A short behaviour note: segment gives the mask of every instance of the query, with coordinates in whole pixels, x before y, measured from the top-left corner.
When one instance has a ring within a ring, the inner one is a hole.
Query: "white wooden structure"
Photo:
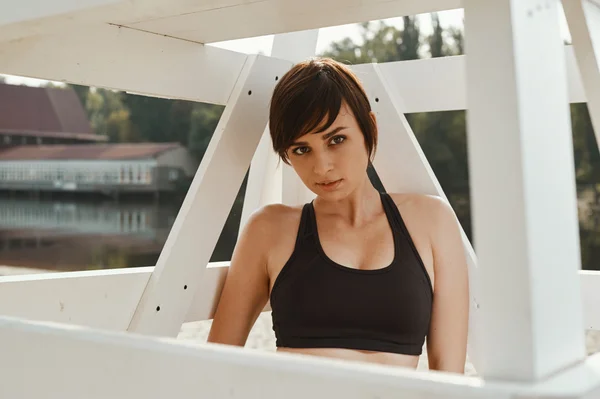
[[[600,354],[585,358],[584,329],[600,329],[600,274],[580,271],[575,184],[568,102],[588,101],[596,133],[600,132],[600,0],[563,0],[574,44],[565,48],[559,33],[559,0],[197,0],[19,0],[0,0],[0,72],[123,90],[155,96],[227,105],[156,266],[147,268],[0,278],[0,398],[155,398],[191,396],[205,398],[600,398]],[[301,203],[310,197],[288,169],[278,170],[265,133],[269,97],[277,79],[296,61],[314,53],[319,27],[464,7],[466,24],[466,56],[353,67],[365,84],[380,124],[381,142],[374,165],[387,189],[444,195],[405,119],[403,113],[468,108],[468,133],[474,229],[478,260],[466,239],[472,295],[469,354],[480,376],[476,378],[436,372],[413,371],[282,354],[270,354],[217,345],[189,345],[173,340],[184,321],[211,319],[228,265],[207,263],[248,166],[252,163],[243,221],[255,207],[271,202]],[[206,43],[276,33],[272,57],[240,54],[202,44]]]

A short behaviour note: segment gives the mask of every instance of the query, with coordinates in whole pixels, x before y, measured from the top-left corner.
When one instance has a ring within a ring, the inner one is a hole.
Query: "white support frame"
[[[465,0],[466,38],[469,113],[467,113],[473,229],[479,263],[484,362],[481,372],[486,378],[531,381],[539,380],[585,359],[580,281],[577,277],[580,261],[574,166],[563,46],[560,34],[557,1],[541,3],[533,0],[497,0],[491,1]]]
[[[17,3],[13,3],[11,7],[6,7],[0,15],[0,27],[11,24],[22,24],[25,22],[35,21],[41,18],[55,17],[61,15],[80,11],[92,9],[97,7],[117,4],[123,0],[88,0],[84,1],[72,0],[58,0],[50,2],[39,0],[32,1],[21,1]]]
[[[102,331],[0,317],[0,349],[4,383],[0,385],[0,398],[105,398],[150,399],[170,396],[185,397],[268,399],[343,398],[352,399],[373,398],[440,399],[460,399],[477,398],[496,399],[571,398],[594,399],[600,394],[597,378],[600,373],[600,354],[594,355],[573,369],[537,384],[523,384],[486,381],[477,378],[438,372],[424,372],[401,368],[283,353],[272,353],[214,344],[197,345],[169,339]]]
[[[157,97],[186,100],[225,105],[228,101],[248,55],[214,47],[109,25],[83,28],[75,35],[69,32],[43,36],[36,36],[8,42],[0,42],[0,73],[120,90]]]
[[[125,331],[144,289],[155,267],[142,267],[121,269],[20,275],[14,276],[0,276],[0,315],[34,320],[72,324],[108,330]],[[185,318],[184,322],[191,322],[211,319],[219,299],[230,262],[215,262],[209,264],[203,275],[200,285]],[[600,301],[600,271],[579,271],[582,288],[585,328],[589,330],[600,330],[600,313],[597,305]],[[266,305],[265,310],[271,309]]]
[[[0,364],[6,384],[0,384],[0,397],[163,397],[168,394],[262,398],[348,397],[466,398],[596,398],[600,393],[600,354],[585,359],[580,285],[582,285],[586,328],[600,328],[600,315],[597,310],[600,273],[579,271],[579,249],[568,101],[585,101],[581,79],[573,61],[572,48],[559,46],[556,0],[541,2],[533,0],[465,0],[469,58],[461,57],[353,67],[364,82],[380,122],[380,145],[374,165],[388,191],[413,191],[445,197],[402,113],[468,108],[469,142],[475,239],[482,268],[476,270],[474,252],[463,233],[471,284],[470,357],[485,380],[432,372],[428,373],[287,354],[271,354],[212,344],[193,346],[171,340],[0,317]],[[267,159],[266,124],[267,106],[276,76],[281,76],[301,54],[289,44],[292,33],[274,42],[274,57],[249,56],[196,43],[113,25],[77,26],[77,36],[58,28],[71,12],[78,15],[73,24],[96,20],[117,1],[91,0],[81,4],[68,0],[59,0],[62,8],[47,7],[21,16],[13,9],[0,20],[0,72],[123,90],[149,95],[228,105],[155,267],[0,278],[0,313],[149,335],[176,336],[183,322],[212,318],[229,263],[207,264],[253,154],[252,184],[242,219],[242,226],[252,209],[279,198],[287,204],[303,204],[314,197],[288,166],[283,168],[283,189],[269,187],[274,157]],[[574,35],[575,49],[590,103],[592,120],[598,120],[598,66],[594,27],[600,23],[599,10],[579,8],[573,20],[586,22]],[[141,18],[157,11],[158,2],[137,7],[119,0],[123,9],[136,10]],[[442,0],[405,0],[404,7],[442,6]],[[596,7],[595,1],[571,0],[584,7]],[[379,12],[388,6],[382,2],[368,12]],[[10,33],[30,33],[10,42]],[[87,14],[84,9],[97,6],[103,10]],[[509,62],[497,69],[498,55]],[[41,15],[58,12],[62,17]],[[535,152],[543,145],[546,153]]]
[[[106,26],[99,28],[87,28],[78,35],[57,34],[44,37],[34,37],[8,43],[0,42],[0,73],[62,81],[78,84],[115,89],[158,97],[171,98],[225,105],[246,59],[246,55],[208,45],[204,45],[113,26]],[[409,113],[467,109],[466,90],[465,55],[395,62],[379,64],[380,70],[391,90],[402,94],[402,112]],[[572,45],[565,47],[569,86],[569,101],[573,103],[587,101]],[[155,80],[155,76],[163,75],[169,71],[164,80]],[[98,48],[105,49],[101,54],[92,50]],[[131,54],[130,48],[136,48],[136,54]],[[359,64],[351,69],[362,68]]]
[[[177,335],[186,316],[194,295],[197,291],[219,236],[267,123],[269,100],[277,78],[290,68],[292,62],[261,56],[249,56],[247,62],[242,71],[230,100],[223,113],[157,262],[156,267],[140,301],[128,330],[137,333],[171,336]]]
[[[468,110],[467,97],[466,55],[453,56],[402,61],[390,62],[378,64],[379,69],[387,84],[389,90],[401,95],[402,111],[406,113],[429,112],[457,110]],[[564,45],[568,76],[569,98],[570,103],[579,103],[587,101],[585,92],[572,45]],[[351,67],[352,69],[361,68],[361,65]]]

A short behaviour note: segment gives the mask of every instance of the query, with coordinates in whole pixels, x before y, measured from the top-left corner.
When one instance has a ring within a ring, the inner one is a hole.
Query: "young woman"
[[[274,149],[285,163],[290,164],[303,182],[317,197],[304,206],[268,205],[255,212],[239,237],[209,335],[208,342],[243,346],[260,312],[270,299],[278,351],[371,362],[415,368],[426,340],[430,369],[464,373],[468,324],[468,284],[465,254],[456,218],[450,206],[438,197],[406,193],[381,193],[371,183],[366,171],[377,146],[377,124],[365,92],[357,78],[346,66],[329,59],[316,58],[295,65],[278,83],[272,97],[269,126]]]

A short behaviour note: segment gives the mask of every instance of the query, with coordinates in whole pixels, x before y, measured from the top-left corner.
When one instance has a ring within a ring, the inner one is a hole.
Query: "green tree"
[[[420,58],[419,53],[421,42],[421,36],[418,21],[415,17],[403,16],[403,28],[400,32],[399,38],[396,39],[397,51],[400,60],[414,60]]]
[[[190,116],[190,125],[188,141],[188,148],[195,157],[199,160],[201,160],[206,150],[222,114],[224,107],[212,104],[198,103],[194,105],[194,106]]]
[[[448,52],[446,48],[446,44],[444,40],[443,34],[443,30],[440,24],[438,15],[435,13],[431,15],[431,21],[433,29],[433,33],[429,36],[427,40],[429,45],[430,53],[432,58],[445,56]]]

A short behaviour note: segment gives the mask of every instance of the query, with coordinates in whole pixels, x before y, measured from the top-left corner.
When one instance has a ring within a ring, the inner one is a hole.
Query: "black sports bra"
[[[429,329],[433,299],[433,291],[429,276],[408,232],[396,205],[388,194],[381,193],[382,203],[393,233],[395,253],[392,263],[384,268],[372,270],[360,270],[340,265],[326,256],[319,241],[315,214],[312,202],[304,205],[294,251],[276,279],[270,296],[273,324],[277,347],[300,348],[340,348],[397,353],[411,355],[420,355]]]

